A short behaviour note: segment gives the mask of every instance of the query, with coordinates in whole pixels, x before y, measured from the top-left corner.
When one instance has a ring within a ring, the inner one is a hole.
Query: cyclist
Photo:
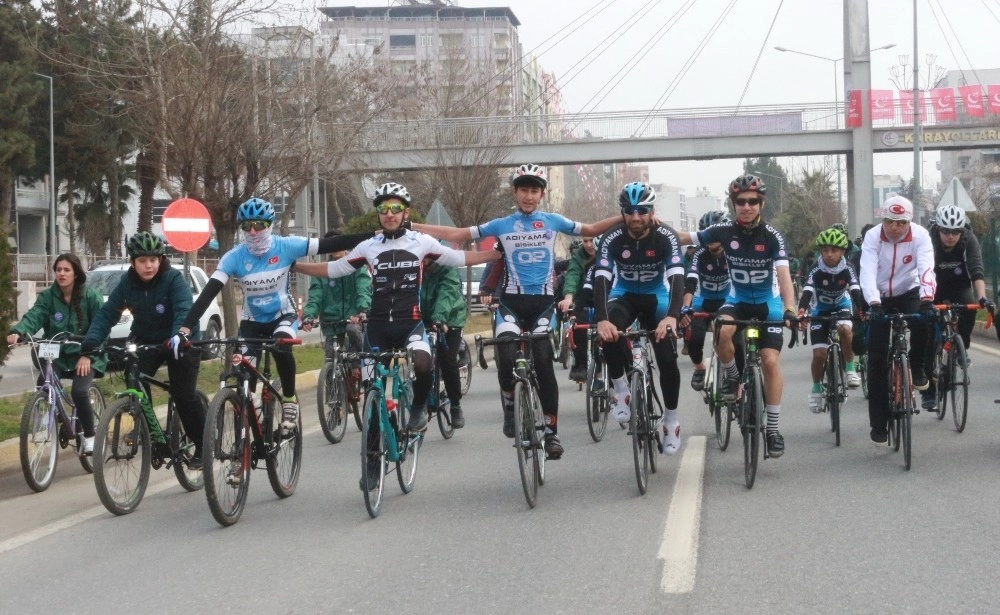
[[[55,282],[39,294],[34,304],[10,330],[7,340],[8,345],[16,344],[22,336],[32,335],[41,329],[48,338],[63,333],[80,336],[86,333],[91,323],[103,304],[103,298],[100,292],[86,285],[87,276],[78,257],[73,254],[65,253],[58,256],[53,263]],[[106,369],[106,360],[104,356],[93,357],[88,370],[83,369],[83,360],[78,346],[66,346],[61,349],[59,357],[53,361],[53,368],[59,378],[72,378],[71,395],[84,436],[84,442],[79,454],[86,455],[92,454],[95,434],[94,415],[89,393],[95,375],[101,377]],[[44,382],[44,373],[39,373],[38,386]]]
[[[92,366],[91,354],[105,340],[125,309],[130,310],[133,320],[129,336],[140,344],[164,344],[161,349],[140,354],[138,364],[140,373],[154,374],[166,361],[171,393],[186,434],[195,444],[195,451],[188,465],[193,469],[200,469],[202,460],[201,453],[206,409],[196,391],[201,357],[199,352],[178,353],[169,346],[191,310],[193,298],[190,286],[181,272],[171,266],[165,254],[165,246],[160,238],[146,231],[140,231],[130,237],[126,247],[131,265],[92,321],[81,346],[82,356],[77,368],[78,373],[88,374]],[[190,334],[198,334],[197,318]]]
[[[451,426],[456,429],[463,428],[466,424],[461,406],[462,390],[459,368],[459,354],[463,331],[468,315],[461,278],[457,269],[439,264],[432,260],[424,258],[423,279],[420,294],[420,309],[425,327],[436,325],[445,342],[444,347],[439,347],[436,357],[440,368],[441,377],[450,403]]]
[[[891,194],[884,202],[880,211],[882,222],[865,234],[862,249],[860,283],[864,298],[869,305],[868,360],[869,413],[872,443],[881,445],[888,441],[889,402],[888,397],[888,355],[890,323],[882,317],[888,312],[913,313],[918,310],[927,317],[927,322],[914,322],[910,328],[910,359],[914,388],[921,391],[928,388],[928,380],[925,371],[930,320],[935,316],[933,301],[936,285],[933,245],[928,231],[921,226],[912,224],[913,204],[903,196]]]
[[[608,218],[592,224],[571,221],[560,215],[537,210],[548,184],[544,168],[535,164],[522,164],[514,170],[511,181],[516,210],[513,214],[477,226],[458,228],[414,224],[413,228],[455,243],[494,234],[504,248],[505,282],[502,286],[499,306],[494,315],[494,332],[496,337],[518,334],[522,331],[549,332],[555,319],[554,282],[555,255],[554,250],[557,233],[588,236],[597,236],[618,222],[619,218]],[[532,343],[535,369],[538,379],[540,399],[545,419],[545,449],[548,459],[559,459],[564,451],[557,432],[558,387],[555,377],[552,346],[548,339],[540,339]],[[510,343],[497,348],[498,379],[500,386],[504,413],[503,434],[512,438],[514,434],[513,366],[516,350]]]
[[[720,242],[713,242],[696,249],[689,267],[685,281],[681,327],[686,329],[685,344],[694,367],[691,385],[694,390],[699,391],[703,390],[706,374],[706,367],[704,363],[704,344],[709,321],[705,319],[692,319],[689,314],[696,311],[714,314],[725,302],[731,288],[729,268],[723,247]],[[699,219],[699,231],[703,231],[713,225],[732,222],[725,211],[709,211]]]
[[[860,306],[861,300],[860,286],[856,273],[845,258],[848,242],[847,236],[841,230],[831,227],[821,232],[815,242],[820,251],[820,258],[808,275],[798,306],[798,316],[801,330],[806,330],[805,316],[826,316],[836,313],[843,313],[845,317],[836,323],[840,338],[840,346],[844,356],[847,386],[852,389],[860,386],[861,381],[856,369],[852,344],[852,322],[850,318],[855,306]],[[815,322],[810,324],[809,331],[813,352],[811,368],[813,385],[808,398],[809,409],[814,413],[820,413],[823,408],[823,390],[822,383],[823,371],[827,356],[830,322]]]
[[[182,348],[207,307],[232,277],[240,282],[243,295],[243,305],[238,335],[245,338],[296,338],[298,320],[295,303],[289,292],[291,268],[297,258],[347,249],[371,234],[343,235],[320,239],[273,235],[273,227],[276,217],[272,204],[258,197],[252,197],[237,208],[237,223],[243,234],[243,242],[226,252],[181,326],[174,344]],[[299,407],[296,392],[296,361],[290,350],[274,352],[274,361],[281,382],[282,396],[281,430],[287,435],[297,427]],[[241,348],[241,353],[255,361],[261,350],[259,343]]]
[[[332,357],[332,350],[335,341],[340,343],[348,353],[362,350],[362,333],[361,324],[365,319],[371,303],[371,275],[365,267],[356,271],[353,275],[340,279],[330,279],[314,278],[310,280],[308,298],[302,313],[303,318],[302,329],[307,332],[313,328],[313,321],[318,318],[325,340],[325,353],[328,359]],[[351,376],[356,382],[360,382],[359,364],[352,365]],[[347,254],[345,249],[330,254],[330,260],[337,260]],[[325,238],[337,237],[341,234],[334,229],[324,234]],[[345,325],[328,324],[345,320],[350,321]],[[349,386],[348,390],[353,394],[358,390],[355,386]]]
[[[623,222],[603,236],[597,249],[594,297],[598,333],[601,339],[608,368],[608,375],[614,385],[612,414],[621,425],[630,419],[630,395],[625,369],[628,354],[626,340],[617,335],[638,319],[643,329],[655,331],[653,346],[665,408],[663,454],[674,455],[681,447],[680,428],[677,411],[680,377],[674,336],[683,296],[684,284],[683,259],[678,238],[673,229],[654,223],[656,192],[646,183],[634,182],[625,185],[618,198]]]
[[[588,309],[593,306],[593,290],[585,285],[588,275],[595,262],[595,240],[592,236],[579,239],[580,245],[571,258],[565,275],[563,290],[563,298],[558,304],[558,312],[568,312],[572,306],[578,324],[589,324]],[[587,330],[580,329],[572,332],[574,345],[574,363],[569,375],[570,381],[583,382],[587,376]]]
[[[954,205],[945,205],[938,208],[930,232],[934,252],[935,272],[937,286],[934,298],[935,303],[947,303],[970,304],[978,302],[981,307],[995,310],[993,303],[987,298],[985,285],[983,259],[979,241],[968,226],[965,211]],[[969,348],[976,315],[975,311],[961,310],[958,314],[958,329],[966,348]],[[936,407],[935,383],[931,381],[927,390],[922,392],[922,408],[930,410]],[[934,347],[933,343],[928,347],[927,366],[933,363]]]
[[[732,288],[729,300],[717,311],[717,317],[724,320],[755,318],[763,320],[783,320],[785,326],[791,327],[796,319],[796,304],[784,238],[779,230],[763,222],[761,213],[766,201],[766,185],[759,177],[746,173],[734,179],[726,189],[736,213],[733,222],[715,225],[696,233],[681,233],[682,240],[687,239],[696,245],[721,242],[728,258]],[[766,437],[768,455],[777,458],[784,454],[784,440],[778,429],[783,382],[779,359],[783,338],[781,327],[768,327],[762,333],[760,344],[767,416]],[[725,375],[722,384],[723,395],[729,400],[735,400],[739,381],[739,369],[733,341],[736,326],[719,327],[716,351]]]

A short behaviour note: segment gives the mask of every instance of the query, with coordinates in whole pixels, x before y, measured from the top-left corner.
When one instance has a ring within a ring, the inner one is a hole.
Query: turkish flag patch
[[[646,252],[646,256],[649,257],[655,257],[655,250],[647,250]]]
[[[756,252],[764,252],[765,250],[765,246],[760,244],[754,246]]]
[[[273,256],[268,260],[268,264],[271,265],[277,264],[279,261],[279,257],[277,256]]]
[[[532,228],[535,229],[539,229],[543,228],[544,224],[542,221],[536,221],[532,222]]]

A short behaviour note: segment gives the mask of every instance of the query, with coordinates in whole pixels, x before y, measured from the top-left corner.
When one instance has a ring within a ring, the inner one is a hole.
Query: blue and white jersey
[[[687,278],[693,281],[693,299],[692,306],[696,309],[700,308],[705,301],[721,300],[727,298],[730,293],[731,285],[729,267],[725,254],[717,259],[706,247],[699,247],[695,252],[692,258],[687,275]]]
[[[821,258],[809,273],[802,291],[804,297],[808,293],[812,294],[811,304],[813,316],[840,310],[852,311],[851,291],[860,291],[860,284],[852,266],[847,263],[846,259],[842,258],[840,262],[834,267],[827,267]]]
[[[244,244],[238,245],[222,256],[216,270],[211,277],[225,284],[231,276],[239,280],[244,297],[241,319],[265,323],[272,322],[284,314],[293,314],[297,311],[289,293],[290,281],[289,270],[298,258],[318,254],[319,240],[294,236],[272,236],[270,248],[260,256],[253,255]]]
[[[714,225],[696,234],[700,246],[719,241],[725,251],[729,266],[732,285],[732,298],[739,303],[759,304],[768,303],[773,299],[780,298],[776,273],[776,268],[780,266],[788,267],[788,256],[783,236],[780,231],[763,222],[748,233],[734,222]]]
[[[503,293],[535,295],[554,295],[555,242],[558,234],[581,235],[582,224],[553,213],[536,211],[528,215],[519,211],[504,218],[499,218],[478,226],[468,227],[473,239],[495,235],[505,250],[506,281],[503,289]]]

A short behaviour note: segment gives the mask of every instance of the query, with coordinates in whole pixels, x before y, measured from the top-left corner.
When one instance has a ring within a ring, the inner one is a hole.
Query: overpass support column
[[[844,82],[846,91],[859,90],[863,91],[861,127],[852,129],[852,150],[847,154],[848,206],[848,226],[852,238],[857,236],[864,225],[874,222],[874,209],[876,205],[873,201],[874,189],[873,166],[873,135],[868,97],[871,86],[868,0],[843,0],[844,10]]]

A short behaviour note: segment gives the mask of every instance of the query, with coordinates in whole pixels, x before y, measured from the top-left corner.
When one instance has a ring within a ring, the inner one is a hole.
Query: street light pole
[[[53,256],[59,253],[57,241],[58,241],[56,230],[56,209],[54,149],[54,81],[52,76],[42,74],[35,72],[34,75],[47,79],[49,82],[49,133],[50,157],[49,155],[50,169],[49,185],[50,191],[49,232],[49,248],[50,252]]]
[[[913,17],[914,55],[912,104],[914,109],[913,118],[914,123],[913,172],[913,190],[912,195],[915,212],[918,221],[923,222],[923,210],[920,197],[921,191],[921,145],[922,137],[921,114],[922,106],[920,99],[920,92],[918,75],[919,71],[917,29],[917,0],[913,0]]]

